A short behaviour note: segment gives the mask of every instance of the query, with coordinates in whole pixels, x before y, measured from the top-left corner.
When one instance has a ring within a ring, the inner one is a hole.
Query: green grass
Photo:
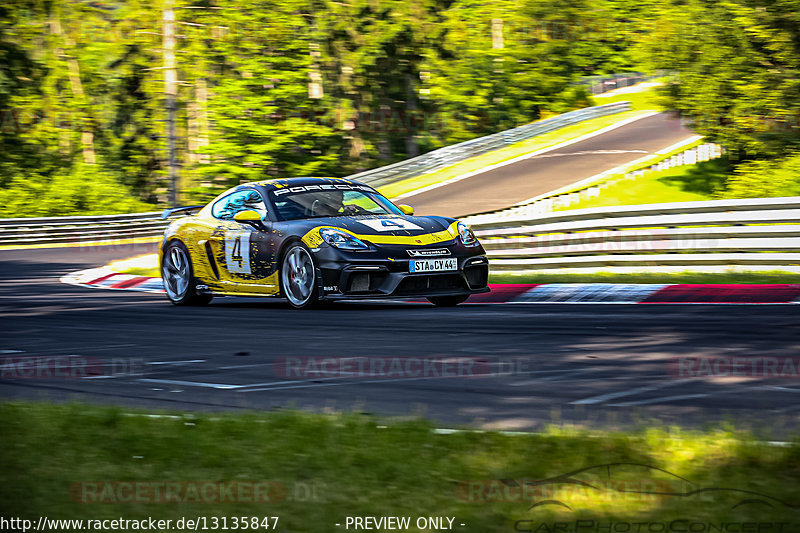
[[[395,198],[400,195],[453,178],[465,173],[470,172],[542,149],[557,145],[622,121],[642,114],[643,110],[634,110],[609,116],[597,118],[569,126],[490,152],[463,161],[432,173],[419,176],[381,187],[379,191],[389,198]]]
[[[645,90],[634,92],[617,94],[613,96],[608,96],[598,95],[593,98],[595,105],[602,105],[622,101],[630,101],[632,106],[632,110],[663,110],[664,107],[658,94],[656,87],[652,87]]]
[[[599,271],[595,273],[578,274],[574,273],[561,274],[557,273],[527,273],[523,274],[501,273],[490,273],[489,283],[505,284],[529,283],[533,284],[556,283],[574,283],[665,284],[775,284],[800,283],[800,274],[796,273],[776,271],[756,272],[720,272],[716,273],[696,272],[662,273],[619,273]]]
[[[655,88],[649,88],[640,92],[622,94],[612,97],[594,98],[593,104],[600,105],[621,101],[630,101],[632,105],[631,111],[589,120],[532,138],[525,141],[466,160],[429,174],[412,178],[380,188],[380,192],[389,198],[394,198],[398,196],[448,179],[529,153],[565,142],[635,116],[640,115],[643,111],[658,110],[662,109],[656,96]]]
[[[562,143],[611,125],[642,113],[641,111],[630,111],[609,116],[597,118],[569,126],[496,150],[471,158],[432,173],[419,176],[381,187],[379,191],[386,197],[391,198],[434,184],[442,182],[468,172],[473,171],[542,149]]]
[[[500,284],[507,283],[638,283],[676,284],[685,283],[708,284],[762,284],[785,283],[800,283],[800,274],[796,273],[776,271],[760,272],[742,272],[724,271],[715,273],[699,272],[664,273],[624,273],[601,272],[585,274],[534,273],[520,274],[490,273],[490,283]],[[151,268],[141,267],[122,270],[127,274],[154,277],[161,277],[156,265]]]
[[[601,189],[598,196],[581,200],[568,206],[556,207],[556,211],[597,207],[709,200],[714,199],[730,173],[730,164],[724,157],[692,165],[677,167],[661,171],[652,171],[635,178],[620,180]]]
[[[769,284],[800,283],[800,274],[796,273],[775,271],[776,272],[722,272],[716,273],[694,272],[670,273],[624,273],[600,272],[588,274],[550,274],[546,273],[514,274],[494,273],[490,274],[490,283],[499,284],[530,283],[629,283],[686,284]],[[124,271],[128,274],[152,277],[161,277],[157,268],[147,269],[140,269]]]
[[[160,277],[161,275],[157,266],[150,268],[135,268],[123,269],[119,271],[122,273],[137,276],[156,277]]]
[[[515,520],[528,519],[539,523],[560,520],[669,521],[679,519],[722,521],[795,520],[796,511],[774,503],[774,509],[754,504],[731,508],[747,495],[708,491],[691,497],[650,496],[589,490],[568,485],[546,486],[521,499],[509,480],[541,480],[585,467],[613,463],[637,463],[663,469],[686,479],[686,483],[654,470],[635,467],[614,467],[614,478],[673,492],[710,487],[740,488],[764,493],[794,505],[800,504],[800,444],[766,447],[744,433],[716,430],[642,429],[627,433],[552,428],[539,435],[509,435],[467,432],[445,435],[435,434],[424,420],[397,422],[381,426],[369,415],[318,415],[287,411],[204,415],[177,414],[175,418],[128,417],[120,408],[16,402],[0,404],[3,445],[0,449],[0,496],[5,516],[96,519],[150,517],[175,520],[182,517],[280,516],[279,532],[339,532],[346,516],[455,516],[458,531],[482,533],[514,531]],[[81,503],[70,498],[70,488],[81,482],[235,481],[279,481],[286,489],[286,498],[268,503]],[[596,486],[607,486],[607,469],[575,476]],[[531,502],[551,497],[570,504],[572,511],[552,506],[529,509]],[[484,481],[491,491],[464,491],[469,481]]]

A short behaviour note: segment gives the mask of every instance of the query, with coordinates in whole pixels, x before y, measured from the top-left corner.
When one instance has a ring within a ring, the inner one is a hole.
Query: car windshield
[[[356,190],[347,186],[339,186],[327,188],[313,186],[307,186],[273,190],[270,194],[277,216],[284,221],[311,218],[362,215],[402,215],[401,211],[389,201],[378,193],[364,190]]]

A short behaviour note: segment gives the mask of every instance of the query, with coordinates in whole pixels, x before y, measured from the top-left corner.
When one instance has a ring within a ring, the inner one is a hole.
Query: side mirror
[[[262,218],[261,214],[254,210],[244,210],[238,212],[233,216],[234,220],[239,222],[246,223],[262,222]]]
[[[398,207],[404,215],[410,215],[408,216],[414,215],[414,208],[408,205],[403,204],[399,204]]]

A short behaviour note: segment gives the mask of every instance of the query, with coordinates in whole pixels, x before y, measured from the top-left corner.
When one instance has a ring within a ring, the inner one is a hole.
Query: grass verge
[[[662,98],[658,95],[658,86],[653,84],[653,82],[646,82],[631,88],[641,87],[644,89],[630,92],[622,91],[615,91],[608,93],[593,96],[594,105],[602,105],[622,101],[631,101],[632,110],[663,110]]]
[[[796,505],[800,505],[800,444],[772,446],[760,444],[746,434],[723,430],[694,431],[643,429],[630,433],[591,433],[582,430],[553,428],[539,435],[505,435],[491,432],[436,434],[425,420],[399,422],[382,426],[366,415],[318,415],[292,412],[198,415],[175,414],[171,419],[126,415],[120,408],[17,402],[0,404],[0,424],[5,429],[0,461],[3,474],[0,496],[6,514],[28,518],[133,519],[148,517],[177,520],[181,517],[279,516],[278,531],[341,532],[347,516],[455,517],[453,529],[470,532],[555,531],[527,527],[559,521],[668,522],[679,520],[706,522],[798,521]],[[253,493],[234,495],[238,502],[217,503],[204,492],[176,491],[180,503],[143,503],[153,497],[154,484],[172,482],[274,482],[266,494],[272,501],[251,504]],[[571,477],[573,483],[531,483],[593,466]],[[556,505],[530,506],[545,500],[559,500],[571,509]],[[150,491],[121,490],[135,482]],[[105,503],[82,503],[84,498],[100,497]],[[765,500],[767,504],[740,504],[744,500]],[[127,494],[131,501],[115,501]]]
[[[726,158],[719,158],[710,161],[658,171],[647,172],[638,177],[627,179],[621,179],[601,189],[599,195],[592,198],[582,199],[568,206],[555,207],[554,211],[613,206],[693,201],[713,200],[722,188],[731,171],[731,166]]]
[[[146,254],[124,259],[118,260],[108,264],[108,268],[116,272],[137,276],[157,277],[161,277],[158,266],[158,254]]]
[[[419,176],[380,188],[380,192],[389,198],[394,198],[398,196],[475,170],[565,142],[633,117],[642,115],[646,111],[663,111],[657,92],[657,87],[650,84],[643,84],[643,90],[615,94],[610,96],[600,95],[593,97],[593,105],[603,105],[623,101],[631,101],[631,111],[605,117],[601,117],[576,124],[497,150],[469,159],[427,175]]]
[[[600,271],[595,273],[525,273],[521,274],[503,273],[490,273],[489,283],[499,284],[514,284],[527,283],[534,284],[557,283],[603,283],[626,284],[785,284],[800,283],[800,273],[775,271],[755,272],[716,272],[712,273],[702,272],[652,273],[624,273],[604,272]]]
[[[775,271],[757,272],[720,272],[714,273],[689,271],[677,273],[624,273],[602,272],[586,274],[532,273],[520,274],[492,273],[489,280],[493,284],[532,283],[536,284],[547,283],[645,283],[668,284],[753,284],[800,283],[800,273]],[[160,277],[157,265],[157,260],[154,253],[113,263],[109,266],[118,272],[139,276]]]
[[[436,184],[461,175],[470,172],[533,152],[563,143],[631,118],[643,115],[646,111],[639,109],[604,117],[600,117],[566,127],[496,150],[471,158],[432,173],[419,176],[381,187],[379,191],[388,198],[395,198],[399,196],[430,185]]]

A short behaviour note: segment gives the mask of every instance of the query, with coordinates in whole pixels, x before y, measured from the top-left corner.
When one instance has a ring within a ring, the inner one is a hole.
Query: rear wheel
[[[456,296],[447,296],[431,297],[427,298],[429,302],[433,304],[438,307],[450,307],[455,306],[462,303],[468,299],[469,295],[460,295]]]
[[[162,277],[167,296],[174,305],[206,305],[213,299],[211,295],[196,293],[194,276],[189,252],[185,245],[178,241],[172,241],[166,247],[162,260]]]
[[[291,307],[298,309],[311,307],[318,303],[318,295],[316,289],[316,272],[314,262],[310,252],[303,244],[298,242],[289,246],[284,255],[281,265],[280,280],[282,295],[288,300]]]

